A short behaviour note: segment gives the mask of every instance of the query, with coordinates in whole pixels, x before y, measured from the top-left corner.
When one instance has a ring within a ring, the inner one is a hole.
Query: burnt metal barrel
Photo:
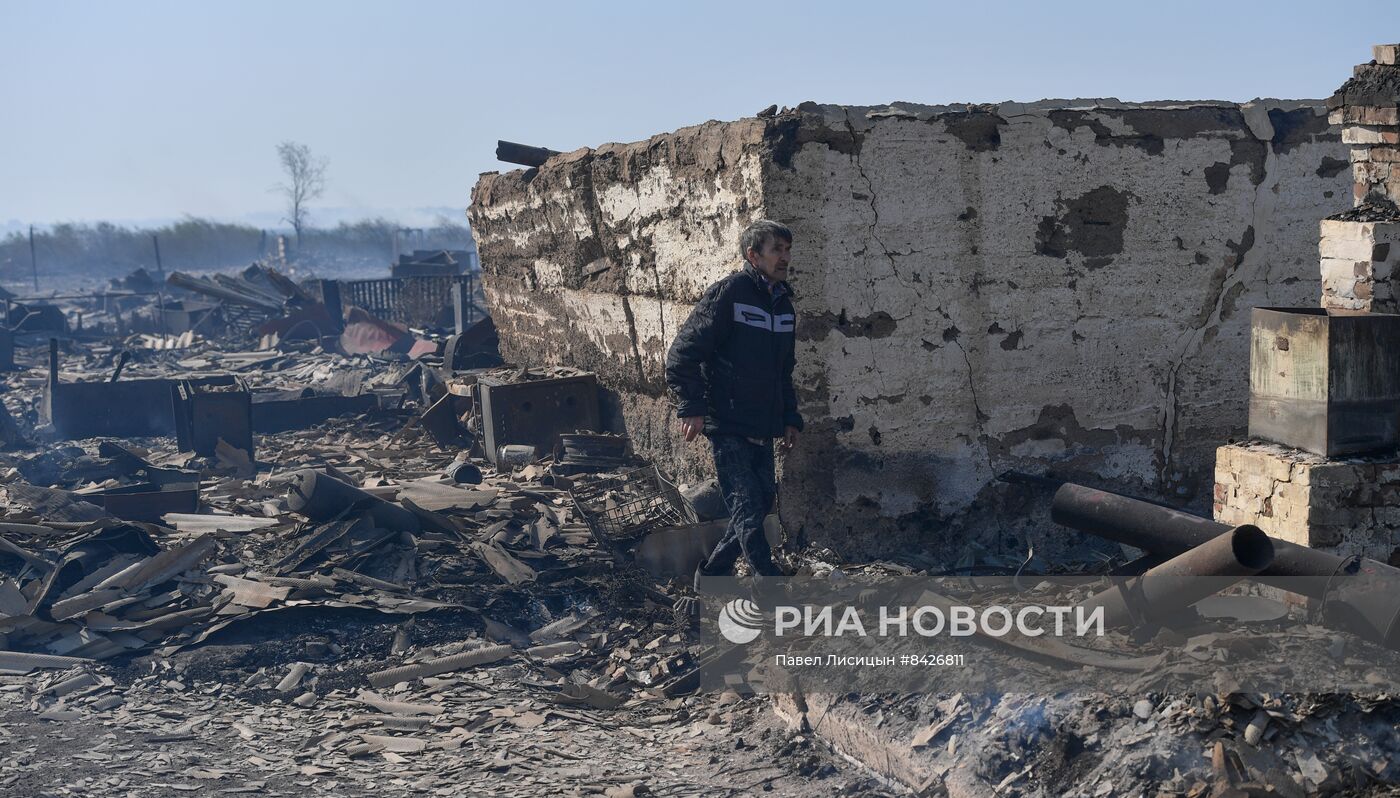
[[[318,523],[330,522],[351,506],[368,511],[377,525],[387,530],[418,532],[422,525],[413,513],[322,472],[310,468],[293,473],[287,497],[288,508]]]

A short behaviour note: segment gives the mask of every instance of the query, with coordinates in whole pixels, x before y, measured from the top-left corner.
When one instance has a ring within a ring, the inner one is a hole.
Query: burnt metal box
[[[194,513],[198,511],[200,498],[198,481],[184,484],[173,484],[162,487],[149,483],[144,483],[110,489],[101,494],[87,498],[101,504],[112,515],[125,520],[159,523],[165,513]]]
[[[254,456],[251,403],[251,395],[246,385],[240,380],[227,386],[200,386],[187,381],[178,382],[172,389],[178,451],[191,451],[203,456],[215,456],[219,439],[248,453],[250,459]]]
[[[308,390],[298,393],[254,394],[252,405],[252,426],[254,431],[265,434],[309,428],[333,418],[345,415],[370,413],[378,407],[378,397],[373,394],[364,394],[350,397],[337,395],[315,395]]]
[[[1249,417],[1249,436],[1332,457],[1387,450],[1400,445],[1400,315],[1330,311],[1322,308],[1254,308],[1252,318]]]
[[[482,426],[483,446],[486,457],[495,464],[501,446],[514,444],[534,446],[537,457],[550,453],[554,448],[561,433],[580,431],[600,431],[598,384],[593,373],[575,376],[509,383],[485,377],[477,383],[477,398]]]
[[[112,437],[135,437],[176,434],[175,414],[171,388],[176,382],[168,379],[144,379],[96,382],[57,383],[52,378],[47,384],[44,405],[46,419],[52,423],[59,439],[78,439],[101,436]],[[230,374],[193,379],[196,384],[231,384],[234,380]]]

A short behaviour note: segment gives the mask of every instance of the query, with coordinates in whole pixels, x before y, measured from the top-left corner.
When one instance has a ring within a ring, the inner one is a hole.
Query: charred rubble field
[[[479,384],[514,385],[592,378],[575,372],[494,365],[455,369],[441,336],[425,334],[398,350],[351,345],[393,330],[375,321],[342,337],[94,335],[65,337],[50,354],[49,333],[18,337],[14,368],[0,376],[0,723],[0,794],[17,796],[328,795],[1244,795],[1383,794],[1397,781],[1397,703],[1392,693],[1268,694],[1209,689],[1030,695],[990,676],[980,690],[911,695],[869,691],[795,697],[698,689],[697,669],[725,654],[703,645],[690,620],[672,607],[690,588],[681,552],[644,552],[637,536],[697,521],[697,504],[665,490],[619,435],[566,435],[554,450],[483,457]],[[898,563],[837,563],[829,553],[787,545],[782,558],[797,575],[924,572]],[[60,426],[124,430],[161,399],[171,392],[176,434],[66,436]],[[44,407],[55,383],[98,385],[79,399]],[[272,394],[281,422],[239,396]],[[124,384],[155,386],[149,394],[119,394]]]
[[[405,357],[333,354],[313,342],[253,353],[227,340],[160,352],[141,348],[142,338],[66,346],[60,380],[108,380],[119,358],[127,362],[119,382],[231,372],[254,387],[391,397],[370,410],[253,438],[254,459],[226,446],[210,457],[181,451],[174,436],[57,440],[39,413],[47,375],[44,340],[36,335],[3,379],[8,438],[0,459],[0,795],[542,795],[882,794],[881,780],[784,725],[761,698],[737,693],[699,694],[687,680],[698,651],[672,616],[670,587],[598,544],[545,460],[501,469],[434,440],[421,423],[420,364]],[[315,521],[288,508],[289,486],[304,469],[362,487],[371,505]],[[145,495],[161,515],[145,522],[116,517],[151,513],[110,504],[101,493],[155,482],[172,492],[197,484],[198,504],[163,513],[165,497]],[[370,515],[386,507],[402,515],[376,522]],[[410,677],[376,675],[419,666]]]

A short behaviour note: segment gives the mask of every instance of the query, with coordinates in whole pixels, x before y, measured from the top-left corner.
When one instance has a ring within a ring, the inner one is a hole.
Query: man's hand
[[[799,430],[795,427],[787,425],[781,446],[783,451],[791,451],[797,444],[799,436]]]
[[[703,431],[704,423],[704,416],[693,416],[681,418],[681,428],[684,436],[684,440],[688,442],[692,441]]]

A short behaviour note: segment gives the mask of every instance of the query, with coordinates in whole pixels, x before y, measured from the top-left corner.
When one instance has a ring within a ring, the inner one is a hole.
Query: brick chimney
[[[1400,257],[1400,173],[1400,44],[1374,45],[1372,62],[1356,66],[1353,75],[1328,101],[1330,123],[1342,125],[1343,142],[1351,146],[1350,157],[1353,167],[1355,208],[1322,220],[1320,246],[1323,308],[1388,313],[1400,312],[1393,272]]]

